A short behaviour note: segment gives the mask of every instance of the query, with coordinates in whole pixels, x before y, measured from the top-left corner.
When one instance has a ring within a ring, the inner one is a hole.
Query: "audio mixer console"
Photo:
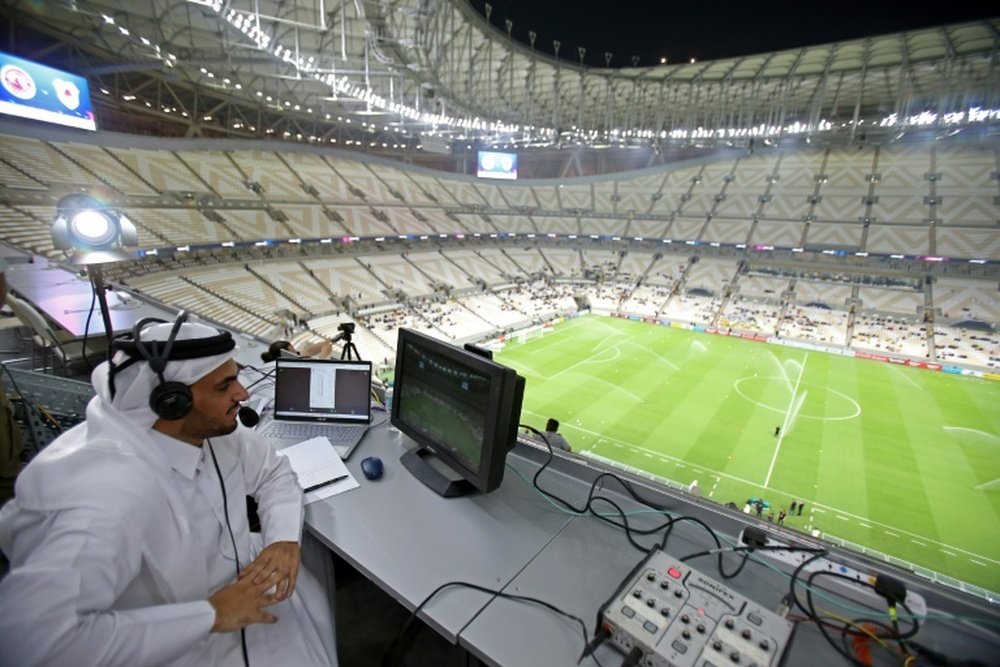
[[[627,655],[637,647],[642,654],[637,664],[643,667],[704,667],[741,666],[776,667],[789,643],[794,628],[793,623],[736,592],[726,585],[659,550],[654,550],[604,610],[602,622],[614,646]]]

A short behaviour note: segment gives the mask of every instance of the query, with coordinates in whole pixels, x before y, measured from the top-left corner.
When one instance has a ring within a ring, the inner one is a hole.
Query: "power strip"
[[[867,586],[855,585],[838,577],[824,577],[814,580],[813,586],[833,591],[840,595],[875,609],[886,610],[886,601]],[[806,565],[800,573],[799,580],[803,585],[811,573],[821,570],[838,574],[855,581],[874,585],[878,573],[871,571],[863,572],[845,563],[826,557],[821,557]],[[770,550],[755,551],[753,556],[778,562],[791,567],[787,570],[790,574],[803,562],[815,556],[815,554],[798,551]],[[922,620],[926,618],[928,612],[926,600],[918,593],[908,590],[905,601],[911,612]],[[770,547],[779,547],[814,546],[812,545],[795,545],[776,540],[768,535],[765,546]],[[739,537],[740,544],[744,544],[742,531]]]
[[[777,666],[790,642],[794,624],[738,593],[726,585],[659,550],[654,550],[636,570],[635,574],[607,606],[602,615],[602,625],[614,646],[626,655],[638,647],[642,656],[636,664],[646,667],[689,667],[709,665],[740,665]]]

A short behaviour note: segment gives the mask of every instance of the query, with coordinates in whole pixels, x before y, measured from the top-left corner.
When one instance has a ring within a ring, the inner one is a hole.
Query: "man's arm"
[[[257,500],[264,545],[284,541],[299,542],[304,515],[303,493],[297,479],[286,457],[278,456],[272,445],[258,434],[244,431],[240,434],[239,453],[246,483],[246,492]]]
[[[256,498],[261,524],[264,548],[255,560],[240,572],[240,581],[248,579],[255,584],[263,583],[275,573],[279,575],[275,590],[278,601],[290,597],[294,591],[300,562],[300,550],[299,543],[304,514],[303,493],[286,457],[278,456],[271,445],[255,433],[242,433],[240,437],[240,455],[246,482],[246,492]]]
[[[0,666],[55,665],[121,665],[125,666],[158,665],[180,658],[212,633],[234,631],[254,623],[274,623],[277,619],[264,609],[281,600],[267,591],[277,583],[277,574],[259,581],[240,581],[217,590],[208,600],[157,604],[123,610],[111,610],[113,604],[140,574],[143,524],[156,525],[122,513],[73,510],[51,513],[38,522],[30,522],[38,517],[26,512],[9,552],[13,566],[0,585]],[[148,588],[156,585],[150,580],[145,581]]]
[[[139,572],[142,560],[140,546],[141,528],[128,535],[134,524],[115,512],[98,513],[90,510],[68,510],[49,514],[32,525],[20,526],[10,548],[11,571],[0,583],[0,659],[2,665],[158,665],[180,657],[211,631],[216,615],[208,601],[167,604],[112,612],[111,606]],[[40,519],[26,514],[23,519]]]

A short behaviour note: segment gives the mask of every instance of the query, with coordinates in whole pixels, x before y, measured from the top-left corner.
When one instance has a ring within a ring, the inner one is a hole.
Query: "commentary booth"
[[[852,664],[842,641],[870,642],[888,657],[900,658],[905,651],[988,661],[996,654],[997,640],[989,626],[997,619],[991,603],[954,592],[896,568],[822,544],[821,540],[752,518],[737,510],[563,453],[516,436],[524,380],[473,348],[463,349],[403,328],[399,335],[391,414],[377,419],[346,467],[360,483],[356,489],[308,504],[309,559],[315,564],[336,553],[446,639],[466,650],[471,658],[492,665],[592,665]],[[403,664],[413,627],[399,636],[387,664]],[[371,456],[384,461],[384,473],[376,480],[365,479],[363,462]],[[852,619],[837,628],[836,618]]]
[[[850,664],[860,645],[891,665],[909,655],[989,662],[1000,654],[995,599],[976,597],[740,511],[576,455],[548,450],[541,437],[518,436],[525,380],[472,345],[461,348],[407,329],[400,329],[391,402],[374,398],[367,433],[344,462],[357,487],[307,502],[303,562],[324,580],[335,601],[334,553],[470,658],[491,665],[780,665]],[[11,251],[8,278],[13,292],[33,301],[53,319],[66,318],[67,330],[88,313],[65,313],[56,296],[89,289],[84,276]],[[172,319],[175,314],[150,301],[128,305],[129,295],[112,299],[113,330],[127,329],[144,316]],[[46,376],[43,383],[19,388],[40,398],[66,392],[78,413],[89,397],[87,383]],[[272,419],[267,367],[244,375],[265,428]],[[258,368],[262,342],[241,334],[239,363]],[[404,664],[413,625],[395,643],[388,664]],[[364,462],[376,458],[382,462],[380,475],[367,479]]]

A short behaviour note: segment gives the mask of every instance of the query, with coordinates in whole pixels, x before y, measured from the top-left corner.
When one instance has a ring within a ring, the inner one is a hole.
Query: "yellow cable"
[[[846,624],[875,640],[881,646],[895,653],[897,652],[894,648],[885,643],[881,638],[868,629],[848,619],[823,609],[817,609],[817,611],[822,612],[823,615]]]

